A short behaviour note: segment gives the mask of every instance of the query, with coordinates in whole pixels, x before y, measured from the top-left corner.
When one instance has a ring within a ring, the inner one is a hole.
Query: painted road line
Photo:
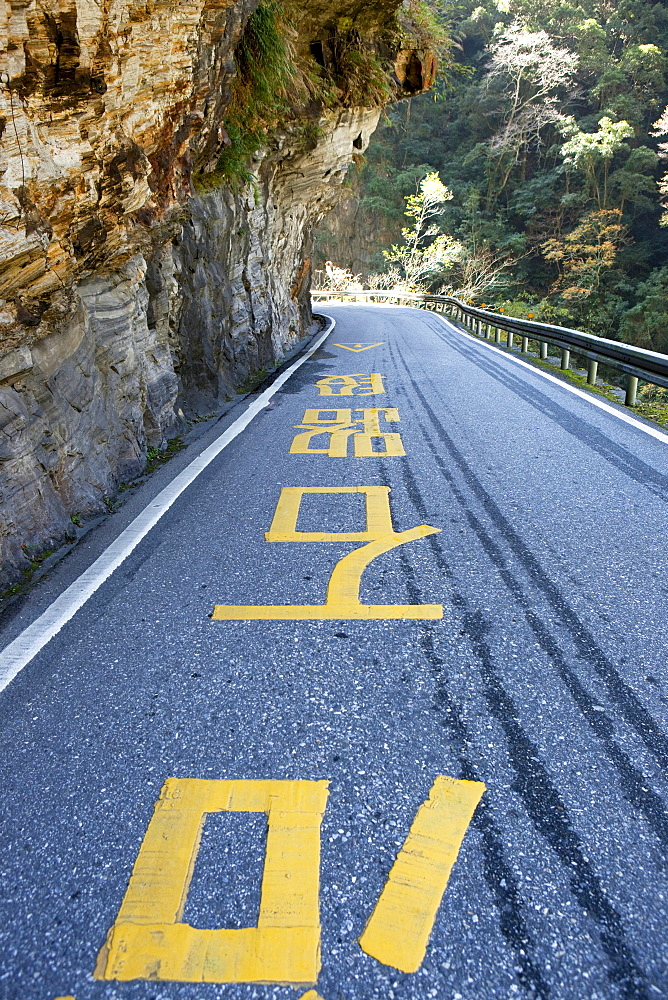
[[[258,982],[315,984],[320,970],[319,875],[320,855],[320,829],[328,794],[328,781],[284,780],[217,780],[169,778],[164,785],[138,855],[123,903],[100,953],[94,975],[101,980],[151,979],[188,982]],[[266,851],[257,926],[243,929],[198,929],[181,922],[206,815],[222,811],[265,812],[268,820]]]
[[[364,951],[381,962],[407,973],[416,973],[423,961],[434,921],[466,831],[485,788],[483,783],[438,776],[432,787],[429,798],[419,809],[407,838],[390,872],[388,880],[359,942]]]
[[[299,999],[302,1000],[324,1000],[315,990],[310,990]]]
[[[347,343],[339,343],[332,345],[334,346],[354,352],[358,353],[383,344],[386,342],[367,343],[359,342],[349,342]]]
[[[367,375],[363,374],[339,375],[331,376],[323,375],[315,384],[321,396],[360,396],[385,394],[383,380],[384,376],[378,373],[372,373]],[[354,392],[357,388],[360,392]]]
[[[211,462],[242,432],[297,369],[315,353],[334,328],[335,320],[326,316],[330,324],[304,355],[287,369],[200,455],[195,459],[166,487],[152,501],[90,566],[44,612],[0,653],[0,692],[4,689],[12,680],[63,627],[123,562],[179,497]]]
[[[373,559],[401,545],[438,533],[441,529],[426,524],[401,532],[394,532],[389,503],[390,487],[383,486],[353,487],[283,487],[281,492],[270,530],[264,535],[267,542],[309,542],[364,541],[368,543],[342,557],[333,569],[328,584],[325,603],[320,605],[216,605],[211,616],[213,621],[250,620],[385,620],[391,619],[440,620],[443,615],[442,605],[433,604],[401,605],[365,605],[360,602],[359,595],[362,574]],[[305,494],[363,493],[366,497],[366,532],[299,532],[296,527],[301,503]]]
[[[330,409],[309,408],[305,410],[303,422],[293,427],[303,432],[294,436],[289,450],[289,454],[324,454],[330,457],[348,458],[348,442],[352,436],[354,457],[402,457],[406,455],[400,433],[382,431],[380,424],[381,419],[388,423],[400,422],[398,410],[392,407],[354,410],[350,408]],[[328,447],[323,448],[310,448],[312,439],[324,434],[330,435]],[[382,441],[385,451],[374,450],[374,441]],[[353,417],[352,412],[362,415]]]
[[[565,380],[552,375],[533,365],[484,340],[472,336],[462,331],[449,320],[437,313],[430,313],[444,323],[450,332],[454,332],[469,340],[473,339],[477,344],[506,358],[510,361],[542,377],[606,412],[662,442],[668,444],[668,433],[643,423],[636,418],[619,410],[598,398],[593,393],[589,393],[574,386]]]

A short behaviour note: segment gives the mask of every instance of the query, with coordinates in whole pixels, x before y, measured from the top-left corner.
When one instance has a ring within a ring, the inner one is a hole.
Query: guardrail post
[[[521,352],[523,353],[527,353],[528,351],[528,342],[529,338],[523,336],[521,339]]]
[[[634,406],[636,402],[636,398],[638,383],[638,377],[630,375],[627,375],[626,386],[625,405],[630,406]]]
[[[598,363],[597,361],[592,359],[588,359],[587,376],[587,383],[595,385],[596,384]]]
[[[501,328],[497,326],[496,328],[495,326],[495,343],[500,345],[501,341]]]
[[[570,366],[570,351],[566,348],[562,348],[561,353],[561,370],[568,370]]]
[[[512,351],[513,345],[513,334],[509,329],[507,332],[507,348]]]
[[[539,341],[540,349],[539,356],[541,360],[546,360],[548,355],[548,345],[546,341]]]

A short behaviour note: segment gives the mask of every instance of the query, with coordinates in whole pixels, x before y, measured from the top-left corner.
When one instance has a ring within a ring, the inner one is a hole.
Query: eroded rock
[[[110,5],[90,0],[6,0],[0,7],[0,570],[0,591],[19,577],[30,553],[60,543],[71,531],[72,519],[104,510],[103,498],[144,468],[147,447],[161,447],[184,427],[183,416],[213,412],[251,373],[274,361],[300,338],[309,319],[310,229],[335,202],[349,162],[365,149],[380,112],[377,98],[348,107],[313,99],[272,135],[249,167],[253,179],[237,189],[223,182],[206,194],[194,194],[192,178],[213,176],[221,151],[230,144],[224,120],[235,72],[235,49],[258,0],[159,0],[148,5],[119,0]],[[293,2],[286,3],[294,26],[294,57],[335,72],[341,31],[369,52],[377,45],[396,95],[407,95],[431,83],[432,58],[392,34],[397,0],[355,5],[338,0],[323,5]]]

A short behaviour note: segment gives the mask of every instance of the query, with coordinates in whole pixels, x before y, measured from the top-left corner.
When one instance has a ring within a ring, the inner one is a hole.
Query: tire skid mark
[[[601,946],[609,961],[608,974],[626,1000],[649,1000],[647,981],[626,939],[622,918],[607,896],[594,869],[585,858],[579,837],[571,826],[566,808],[546,768],[539,759],[540,750],[521,727],[516,707],[495,671],[492,653],[486,637],[493,627],[480,611],[466,611],[466,602],[460,598],[463,615],[463,631],[469,638],[480,665],[485,697],[491,713],[505,733],[511,760],[517,777],[512,789],[519,795],[536,830],[547,841],[566,871],[572,892],[585,914],[593,917],[598,926]]]
[[[540,750],[522,728],[514,701],[506,691],[494,668],[491,650],[483,638],[492,627],[478,610],[472,610],[463,594],[454,593],[451,600],[462,617],[463,632],[469,639],[480,665],[484,696],[490,711],[505,735],[509,762],[516,776],[512,788],[519,796],[536,831],[552,848],[565,871],[574,896],[584,913],[593,917],[597,925],[601,947],[607,958],[609,980],[619,987],[624,1000],[649,1000],[647,981],[627,941],[621,916],[607,897],[596,873],[585,859],[580,839],[574,830],[570,816],[546,768],[540,761]],[[437,685],[438,707],[445,710],[444,725],[449,725],[457,738],[464,778],[467,765],[473,780],[480,780],[463,752],[467,740],[472,742],[471,735],[448,692],[442,670],[442,661],[435,653],[433,643],[433,626],[422,626],[421,644]],[[523,921],[510,929],[526,937],[506,938],[515,952],[528,984],[536,967],[529,956],[527,969],[521,952],[532,939]],[[503,865],[507,867],[497,827],[493,825],[490,833],[485,871],[493,878],[496,868],[490,863],[500,857]],[[400,555],[412,601],[420,596],[413,569],[405,552]],[[412,499],[419,502],[418,513],[425,508],[419,489],[404,460],[404,479]],[[518,884],[512,875],[503,874],[507,887],[511,885],[516,918],[522,904]],[[439,549],[439,565],[447,565],[447,560],[435,537],[432,549]],[[501,928],[503,933],[503,911],[499,910]],[[496,856],[494,852],[494,832],[498,844]],[[447,576],[452,579],[452,572],[448,566]]]
[[[588,448],[664,502],[668,502],[668,478],[636,457],[627,449],[613,441],[601,430],[590,424],[586,424],[586,432],[583,431],[583,423],[568,410],[538,388],[532,388],[527,382],[484,357],[474,350],[474,344],[460,344],[459,338],[449,337],[440,329],[436,330],[430,324],[426,324],[431,331],[450,348],[481,369],[488,375],[520,397],[532,407],[557,424]]]
[[[468,507],[465,500],[429,439],[425,428],[416,416],[427,443],[462,510],[468,522],[516,603],[523,610],[526,620],[540,647],[551,660],[558,675],[562,680],[578,708],[600,742],[605,756],[618,775],[622,793],[629,803],[642,813],[647,823],[659,842],[668,848],[668,811],[662,798],[651,786],[651,781],[632,761],[615,741],[613,724],[607,715],[594,709],[594,700],[575,673],[569,666],[563,651],[541,619],[535,612],[517,579],[506,567],[502,552],[489,536],[482,523]],[[435,537],[432,541],[432,550],[440,546]]]
[[[587,628],[567,602],[559,589],[543,570],[535,555],[531,552],[478,479],[442,425],[417,385],[411,380],[412,387],[427,413],[437,435],[461,473],[464,481],[475,496],[494,526],[520,562],[523,569],[536,587],[543,595],[570,635],[580,657],[590,663],[607,688],[609,695],[644,745],[663,769],[668,768],[668,740],[639,698],[626,684]],[[451,487],[456,490],[454,477],[433,443],[425,433],[425,440],[432,453],[439,468]],[[482,526],[481,522],[477,521],[490,552],[498,548]],[[471,512],[460,492],[459,499],[468,518]],[[410,379],[410,373],[399,350],[399,354]],[[514,579],[506,569],[507,577]],[[587,718],[594,714],[592,709]]]
[[[538,960],[534,958],[537,948],[523,914],[524,904],[517,879],[505,855],[501,833],[495,821],[489,801],[482,799],[474,815],[472,826],[480,832],[484,877],[495,904],[498,915],[500,932],[515,956],[515,975],[527,994],[537,1000],[549,1000],[551,990]],[[473,736],[450,695],[443,672],[443,662],[434,649],[433,626],[422,624],[419,641],[435,685],[435,708],[439,711],[443,727],[449,729],[455,744],[462,777],[468,780],[484,780],[466,754],[464,748],[473,741]],[[427,509],[408,462],[405,458],[401,463],[404,483],[408,494],[419,516],[426,517]],[[406,551],[400,549],[398,553],[410,601],[422,602],[423,595],[416,582],[415,572]],[[427,538],[440,570],[451,580],[453,575],[440,545],[433,544],[434,538]],[[379,466],[384,477],[388,472],[381,462]]]
[[[575,673],[570,669],[563,652],[541,619],[533,610],[519,583],[507,568],[501,550],[488,536],[481,522],[466,505],[465,498],[450,479],[449,484],[469,524],[515,601],[523,610],[528,624],[541,648],[552,661],[558,675],[564,683],[578,708],[600,742],[610,764],[617,770],[622,791],[628,802],[642,812],[649,826],[659,841],[668,849],[668,812],[662,797],[650,787],[650,779],[641,772],[614,740],[614,727],[607,714],[594,710],[594,701]],[[438,539],[432,538],[432,549],[440,547]]]

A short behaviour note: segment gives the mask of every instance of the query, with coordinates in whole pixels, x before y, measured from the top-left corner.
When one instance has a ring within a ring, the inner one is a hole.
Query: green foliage
[[[266,143],[268,131],[274,128],[289,111],[289,98],[305,92],[305,86],[296,69],[288,34],[289,26],[278,0],[264,0],[249,18],[235,53],[236,73],[231,100],[225,115],[224,125],[229,141],[220,155],[215,172],[207,175],[199,175],[197,182],[200,191],[228,183],[235,189],[252,179],[248,161]]]
[[[587,194],[591,198],[595,199],[600,210],[608,207],[608,180],[610,163],[617,152],[625,147],[625,140],[634,135],[634,131],[627,121],[614,122],[605,116],[599,120],[597,132],[583,132],[572,117],[566,120],[561,127],[562,134],[569,137],[561,148],[561,154],[567,169],[571,167],[580,170],[584,174]]]
[[[383,65],[377,52],[370,48],[366,48],[355,31],[339,34],[336,40],[335,51],[337,74],[337,82],[341,88],[343,104],[350,107],[369,106],[383,106],[393,97],[389,73]]]
[[[149,474],[171,459],[177,452],[183,449],[185,446],[180,437],[176,437],[169,440],[165,448],[161,449],[154,447],[147,448],[147,463],[144,471]]]
[[[652,272],[647,280],[639,284],[637,291],[637,303],[625,313],[620,330],[621,339],[647,349],[668,353],[668,267],[663,267]]]
[[[421,96],[392,109],[367,150],[367,166],[356,179],[369,231],[376,227],[379,251],[400,242],[402,201],[417,178],[436,171],[454,196],[442,208],[440,227],[466,248],[461,265],[447,272],[474,301],[505,298],[513,303],[525,301],[540,318],[668,351],[666,314],[661,304],[668,268],[668,228],[661,230],[662,195],[668,207],[668,172],[662,180],[660,158],[668,153],[668,89],[668,5],[637,0],[511,0],[427,0],[432,13],[456,40],[447,91]]]
[[[452,45],[452,40],[448,30],[449,24],[449,17],[446,21],[444,9],[437,10],[436,5],[432,6],[424,0],[407,0],[407,11],[411,29],[409,42],[417,42],[418,47],[439,51],[442,57],[448,54]]]

